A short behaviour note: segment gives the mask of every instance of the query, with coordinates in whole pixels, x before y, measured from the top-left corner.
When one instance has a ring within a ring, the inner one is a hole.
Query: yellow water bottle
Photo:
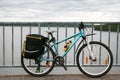
[[[70,42],[67,42],[63,49],[64,51],[68,51],[67,50],[71,44],[72,42],[73,41],[68,41]]]

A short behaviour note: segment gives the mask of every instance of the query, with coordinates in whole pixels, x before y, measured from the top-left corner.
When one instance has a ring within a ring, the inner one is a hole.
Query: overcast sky
[[[0,0],[0,22],[35,22],[46,21],[53,22],[70,22],[68,21],[77,22],[79,21],[92,22],[90,21],[94,22],[115,21],[119,22],[120,20],[120,0]]]

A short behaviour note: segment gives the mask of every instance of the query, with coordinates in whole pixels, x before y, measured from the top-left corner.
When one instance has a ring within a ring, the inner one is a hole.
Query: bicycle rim
[[[93,61],[89,53],[87,46],[84,46],[80,51],[79,55],[78,62],[77,62],[79,66],[79,69],[86,75],[90,77],[99,77],[105,75],[111,68],[113,62],[112,55],[111,51],[107,48],[109,47],[107,47],[103,44],[98,42],[94,42],[90,44],[91,48],[92,51],[96,59],[96,61]]]
[[[22,61],[22,65],[25,70],[25,71],[31,75],[36,76],[42,76],[46,75],[52,70],[54,65],[53,60],[53,54],[51,50],[47,47],[45,45],[45,49],[44,53],[45,51],[44,55],[43,55],[37,59],[27,59],[23,57],[22,57],[21,61],[22,59],[21,63]]]

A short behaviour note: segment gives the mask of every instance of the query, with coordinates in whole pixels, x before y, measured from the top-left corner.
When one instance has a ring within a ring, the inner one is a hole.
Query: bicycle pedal
[[[37,73],[38,73],[41,71],[39,70],[34,71]]]

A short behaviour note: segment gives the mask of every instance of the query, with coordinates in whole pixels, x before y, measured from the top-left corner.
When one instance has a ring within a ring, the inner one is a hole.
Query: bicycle
[[[22,66],[27,73],[33,76],[44,76],[51,72],[54,66],[56,65],[64,67],[65,70],[67,70],[66,66],[64,64],[64,58],[75,44],[82,38],[82,39],[78,46],[76,50],[77,54],[76,55],[76,62],[79,69],[84,75],[94,78],[100,77],[108,73],[110,70],[112,66],[113,62],[113,56],[111,50],[103,43],[95,41],[91,41],[89,42],[87,41],[87,37],[94,35],[96,34],[85,34],[85,30],[87,29],[81,21],[80,27],[78,27],[79,31],[77,34],[74,34],[69,37],[66,38],[60,41],[56,42],[55,37],[54,38],[53,33],[56,31],[46,31],[51,38],[52,39],[48,38],[49,39],[46,43],[41,46],[43,46],[45,47],[44,54],[37,57],[37,59],[27,59],[23,57],[23,53],[22,51],[21,58],[21,62]],[[57,47],[57,45],[70,39],[72,38],[75,38],[70,44],[68,48],[65,51],[62,56],[60,56]],[[83,42],[83,44],[80,48],[80,46]]]

